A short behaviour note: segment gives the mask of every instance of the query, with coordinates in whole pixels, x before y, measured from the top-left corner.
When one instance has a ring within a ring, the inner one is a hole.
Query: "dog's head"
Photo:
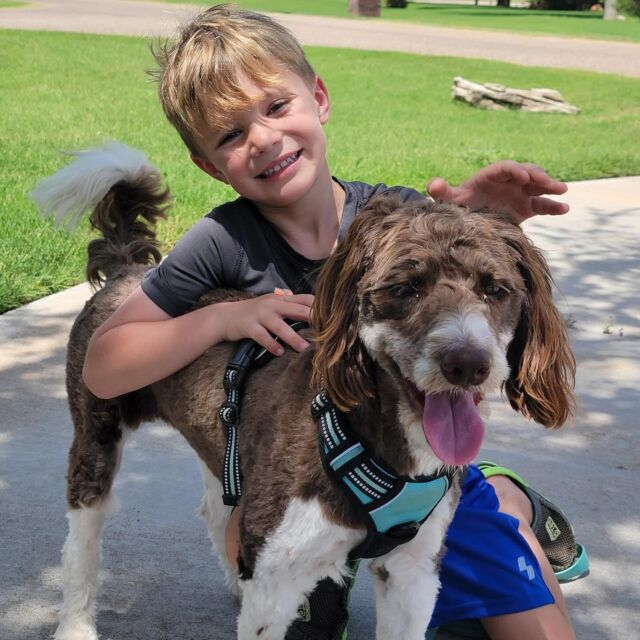
[[[457,465],[475,456],[482,440],[482,425],[474,404],[478,397],[503,385],[512,407],[547,427],[559,427],[572,411],[575,365],[563,322],[551,299],[551,278],[545,261],[519,228],[495,215],[474,213],[449,205],[425,202],[407,204],[386,196],[373,199],[354,221],[345,239],[328,261],[318,279],[312,318],[318,341],[314,362],[314,384],[323,387],[339,409],[349,410],[374,393],[374,362],[390,376],[399,400],[400,414],[420,421],[432,450],[443,461]]]

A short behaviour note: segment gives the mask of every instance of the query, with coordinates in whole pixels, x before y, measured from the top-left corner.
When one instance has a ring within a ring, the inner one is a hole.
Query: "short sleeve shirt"
[[[312,260],[300,254],[291,247],[273,225],[261,215],[253,203],[245,198],[241,197],[217,207],[199,221],[182,237],[160,265],[146,273],[142,282],[142,289],[151,300],[171,316],[178,316],[191,309],[203,294],[217,288],[227,288],[259,294],[273,293],[277,289],[288,289],[296,293],[311,293],[313,289],[314,275],[325,260]],[[405,201],[424,200],[425,196],[412,189],[404,187],[389,187],[381,183],[374,185],[358,182],[337,181],[345,191],[345,202],[337,241],[342,240],[349,226],[361,208],[375,195],[394,195]]]

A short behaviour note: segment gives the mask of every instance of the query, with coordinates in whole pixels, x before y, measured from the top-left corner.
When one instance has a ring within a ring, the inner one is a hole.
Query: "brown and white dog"
[[[217,415],[225,395],[220,381],[234,345],[218,344],[181,371],[148,387],[114,399],[102,400],[88,392],[81,375],[87,344],[93,332],[138,284],[148,262],[158,259],[152,226],[169,202],[156,171],[143,158],[120,144],[85,153],[35,191],[41,208],[62,214],[94,208],[90,221],[105,236],[89,244],[88,279],[107,282],[84,307],[72,330],[68,347],[67,386],[74,431],[68,470],[69,535],[64,548],[64,599],[56,640],[95,640],[95,607],[102,529],[113,482],[119,466],[125,432],[148,420],[163,419],[181,432],[199,456],[206,488],[201,510],[231,589],[243,596],[237,636],[242,639],[282,640],[304,596],[325,576],[339,581],[347,574],[346,556],[364,538],[364,525],[350,503],[324,471],[318,453],[318,434],[308,406],[321,384],[372,453],[402,475],[431,474],[445,465],[463,465],[477,455],[484,429],[473,400],[502,386],[513,408],[547,427],[559,427],[572,412],[574,364],[563,323],[552,301],[550,276],[544,260],[518,227],[496,216],[431,202],[404,204],[392,198],[376,198],[357,216],[346,237],[319,273],[313,310],[313,347],[300,355],[290,351],[251,375],[246,388],[239,442],[244,487],[240,555],[248,575],[239,581],[225,557],[224,529],[231,510],[220,500],[225,431]],[[377,594],[377,639],[423,640],[439,587],[438,564],[445,533],[457,503],[459,486],[452,488],[412,541],[371,562]],[[202,305],[243,295],[226,291],[204,297]]]

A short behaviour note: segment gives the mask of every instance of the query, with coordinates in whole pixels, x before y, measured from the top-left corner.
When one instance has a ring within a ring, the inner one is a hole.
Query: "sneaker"
[[[578,579],[587,575],[589,570],[589,563],[585,548],[581,545],[576,543],[574,531],[566,515],[551,501],[533,489],[516,473],[509,469],[490,462],[479,462],[477,466],[486,478],[498,475],[503,475],[511,479],[528,497],[532,505],[533,515],[531,527],[554,571],[559,582],[566,582]]]
[[[306,598],[298,609],[298,618],[292,622],[285,636],[285,640],[347,640],[348,606],[351,589],[355,581],[355,577],[358,565],[358,560],[349,562],[350,576],[345,579],[345,583],[341,585],[328,578],[324,579],[318,583],[312,593]]]

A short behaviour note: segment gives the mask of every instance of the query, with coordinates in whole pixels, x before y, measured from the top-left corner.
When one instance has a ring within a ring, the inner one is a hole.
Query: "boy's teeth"
[[[290,156],[274,167],[266,171],[261,175],[268,177],[281,170],[296,160],[297,154],[295,153]]]

